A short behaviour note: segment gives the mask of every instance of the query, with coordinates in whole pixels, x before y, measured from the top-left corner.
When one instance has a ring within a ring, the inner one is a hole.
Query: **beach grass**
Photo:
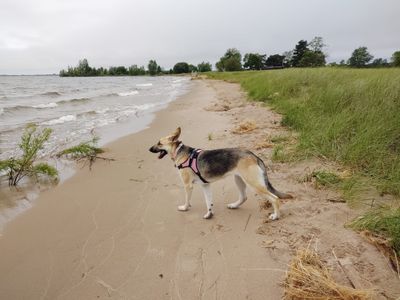
[[[371,210],[353,221],[349,225],[356,230],[361,231],[368,231],[375,235],[373,236],[367,233],[366,237],[375,242],[382,240],[376,238],[383,238],[385,242],[379,245],[385,247],[384,251],[389,251],[386,249],[391,248],[395,251],[388,253],[393,265],[398,272],[400,272],[399,266],[400,254],[400,208],[394,208],[387,206],[383,206],[379,208]]]
[[[282,124],[298,132],[297,143],[294,150],[296,158],[318,157],[335,162],[351,170],[351,176],[343,178],[326,171],[319,171],[311,175],[319,186],[340,189],[344,198],[351,205],[355,206],[369,198],[365,197],[375,188],[382,194],[390,194],[399,199],[400,195],[400,68],[364,69],[336,68],[310,68],[306,69],[290,69],[263,71],[221,72],[208,73],[209,78],[239,83],[252,100],[264,102],[283,115]],[[355,221],[351,226],[358,230],[367,230],[386,239],[392,252],[400,255],[399,200],[395,207],[382,209],[376,207]],[[281,142],[273,150],[272,159],[277,162],[290,161],[287,154],[288,146]]]
[[[289,69],[265,71],[219,72],[207,73],[210,78],[240,83],[251,99],[264,102],[283,115],[282,124],[294,129],[299,133],[297,151],[305,157],[312,156],[327,158],[350,167],[361,174],[371,179],[380,192],[400,196],[400,68],[370,69],[315,68],[313,69]]]

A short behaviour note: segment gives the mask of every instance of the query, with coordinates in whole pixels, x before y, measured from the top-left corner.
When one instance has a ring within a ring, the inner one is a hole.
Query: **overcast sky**
[[[310,40],[315,36],[322,36],[327,44],[328,61],[347,59],[356,47],[366,46],[375,57],[390,58],[393,52],[400,49],[400,0],[196,0],[11,0],[0,0],[0,74],[29,74],[56,73],[69,65],[76,65],[79,59],[87,58],[91,66],[144,65],[151,59],[155,59],[163,67],[169,70],[177,61],[186,61],[195,65],[204,60],[214,64],[224,53],[227,48],[236,47],[243,53],[254,52],[273,54],[291,50],[300,39]]]

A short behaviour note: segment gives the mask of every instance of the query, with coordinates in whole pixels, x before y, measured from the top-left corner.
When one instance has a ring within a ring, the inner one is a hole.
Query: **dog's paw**
[[[240,207],[234,203],[231,203],[226,206],[230,209],[236,209]]]
[[[278,220],[279,219],[279,215],[275,213],[272,213],[269,217],[270,220]]]
[[[209,211],[202,217],[205,219],[211,219],[213,217],[213,213],[210,211]]]
[[[179,206],[178,205],[178,210],[181,211],[187,211],[189,208],[189,206],[183,205]]]

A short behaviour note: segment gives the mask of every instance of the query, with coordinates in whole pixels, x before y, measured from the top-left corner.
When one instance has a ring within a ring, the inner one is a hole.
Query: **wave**
[[[32,106],[34,108],[42,109],[49,108],[53,108],[58,106],[58,104],[54,102],[50,102],[52,103],[41,104]]]
[[[51,91],[49,92],[40,93],[39,95],[44,96],[51,96],[53,97],[62,95],[58,92],[54,91]]]
[[[56,103],[63,104],[69,104],[67,103],[76,104],[82,103],[92,100],[89,98],[85,98],[86,97],[82,98],[72,98],[74,99],[63,100]]]
[[[118,96],[122,96],[122,97],[135,95],[139,94],[139,91],[135,90],[132,91],[124,92],[117,93]]]
[[[140,84],[136,84],[137,87],[148,87],[154,85],[151,83],[144,83]]]
[[[44,125],[54,125],[61,124],[67,122],[75,121],[78,118],[74,115],[66,115],[59,118],[54,119],[41,123]]]
[[[1,114],[11,113],[26,110],[39,109],[54,108],[58,106],[58,104],[54,102],[50,102],[52,103],[47,103],[29,106],[27,105],[20,105],[7,107],[1,108],[0,113]]]
[[[1,116],[4,112],[4,109],[2,108],[0,108],[0,114]]]
[[[95,113],[99,114],[103,114],[111,110],[110,109],[110,108],[107,107],[107,108],[100,109],[95,111]]]
[[[173,80],[172,83],[179,83],[185,81],[185,79],[175,79],[177,80]]]

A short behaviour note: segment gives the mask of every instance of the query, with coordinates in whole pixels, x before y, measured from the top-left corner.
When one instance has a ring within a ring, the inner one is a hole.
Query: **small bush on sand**
[[[41,132],[37,132],[37,126],[33,124],[29,124],[26,128],[21,138],[21,141],[19,147],[22,151],[22,156],[17,158],[13,157],[2,161],[0,161],[0,172],[5,172],[8,178],[9,186],[16,186],[24,178],[28,176],[31,177],[36,177],[43,175],[53,179],[57,179],[58,172],[55,168],[43,162],[35,164],[39,151],[43,149],[45,143],[50,137],[52,130],[48,128],[43,129]]]
[[[330,274],[328,269],[315,251],[308,249],[302,249],[297,251],[296,255],[292,260],[287,273],[284,283],[284,291],[285,293],[283,299],[288,300],[313,299],[350,300],[360,300],[373,299],[369,291],[356,289],[341,285],[335,282]]]
[[[83,142],[75,146],[66,149],[59,152],[57,155],[58,158],[63,157],[77,161],[84,161],[85,165],[88,161],[89,165],[89,169],[91,169],[92,165],[96,160],[96,159],[100,159],[110,161],[114,160],[114,159],[102,157],[98,155],[104,153],[104,149],[97,147],[98,137],[93,137],[91,141]]]

